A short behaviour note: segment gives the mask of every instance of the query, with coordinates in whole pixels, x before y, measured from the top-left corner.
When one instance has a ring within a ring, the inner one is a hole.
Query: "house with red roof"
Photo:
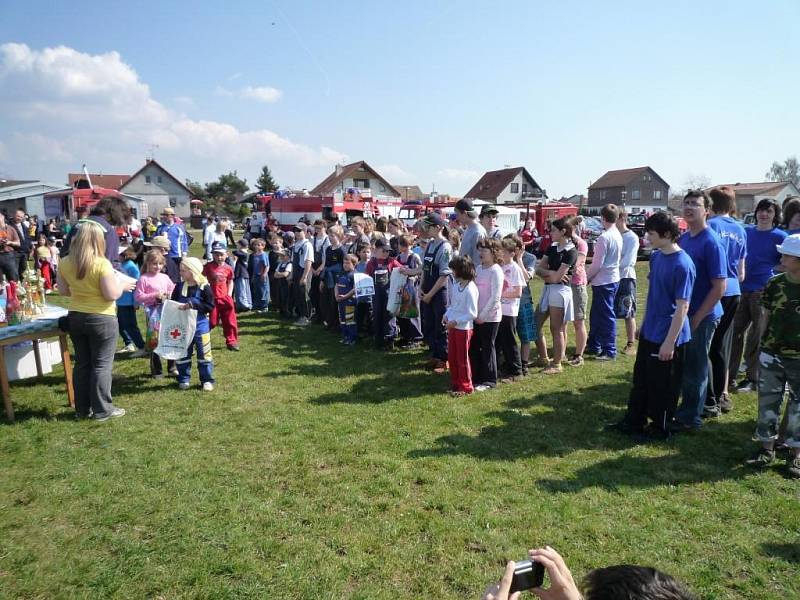
[[[772,199],[781,207],[784,201],[787,197],[800,195],[797,187],[792,182],[761,182],[757,183],[719,184],[729,186],[735,191],[736,197],[737,212],[742,216],[754,212],[755,208],[759,201],[765,198]],[[708,188],[709,191],[714,188]]]
[[[543,200],[546,196],[545,190],[540,187],[525,167],[520,166],[486,172],[463,197],[475,200],[483,200],[495,204],[507,204]]]
[[[191,206],[192,192],[181,180],[174,176],[155,160],[151,158],[121,186],[118,190],[123,194],[140,199],[146,207],[146,214],[139,214],[139,218],[146,216],[158,216],[164,208],[169,207],[173,208],[177,216],[189,220],[191,213]]]
[[[383,198],[401,199],[401,193],[374,169],[364,161],[358,161],[347,165],[337,164],[333,172],[309,192],[311,196],[332,196],[336,194],[346,194],[349,189],[356,190],[363,195],[378,199]]]
[[[629,213],[643,212],[652,212],[658,210],[666,210],[669,196],[669,184],[662,178],[649,166],[609,171],[589,186],[588,191],[588,207],[598,209],[604,205],[610,203],[625,207]]]

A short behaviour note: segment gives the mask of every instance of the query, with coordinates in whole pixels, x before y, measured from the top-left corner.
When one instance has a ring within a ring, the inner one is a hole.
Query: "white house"
[[[465,198],[485,200],[495,204],[504,204],[539,201],[546,197],[545,192],[532,177],[525,167],[514,167],[499,170],[486,172],[478,181],[464,196]]]
[[[153,159],[148,159],[144,166],[131,176],[118,190],[124,194],[142,200],[149,216],[157,216],[165,207],[172,207],[178,216],[188,220],[191,214],[191,205],[192,193],[190,189]],[[137,215],[141,218],[147,215]]]
[[[64,212],[60,202],[50,204],[46,204],[44,196],[50,192],[64,188],[63,184],[56,184],[35,180],[22,181],[2,180],[0,184],[0,210],[5,210],[10,217],[17,209],[21,209],[30,215],[37,215],[40,220],[62,216]]]
[[[742,216],[754,212],[755,207],[759,201],[765,198],[772,199],[781,207],[784,201],[787,197],[800,195],[797,187],[792,182],[761,182],[759,183],[751,183],[719,184],[729,186],[735,191],[737,208],[738,213]],[[714,188],[708,188],[709,191]]]
[[[367,191],[372,198],[391,202],[401,200],[401,194],[384,178],[363,160],[346,165],[336,165],[333,173],[310,191],[310,195],[319,196],[330,196],[336,194],[345,194],[350,187],[363,193]]]

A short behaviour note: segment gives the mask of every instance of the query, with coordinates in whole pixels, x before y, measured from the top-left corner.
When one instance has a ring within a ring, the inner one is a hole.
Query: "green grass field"
[[[18,423],[0,422],[0,598],[479,598],[488,583],[499,578],[505,560],[523,558],[528,548],[548,543],[562,552],[577,578],[594,566],[627,563],[654,565],[683,579],[704,598],[799,598],[800,487],[777,472],[751,473],[741,463],[754,449],[755,394],[736,395],[734,411],[696,433],[663,445],[639,446],[601,430],[602,423],[619,418],[627,400],[632,358],[567,370],[560,376],[531,375],[522,382],[458,400],[446,396],[448,377],[426,373],[421,351],[381,355],[367,345],[343,349],[336,337],[313,328],[295,329],[271,315],[247,315],[240,318],[242,353],[226,352],[220,331],[213,332],[217,387],[213,393],[177,390],[174,380],[150,380],[145,359],[119,360],[115,367],[114,399],[129,415],[109,423],[75,422],[65,404],[62,372],[12,384]],[[643,304],[646,263],[639,263],[640,308]]]

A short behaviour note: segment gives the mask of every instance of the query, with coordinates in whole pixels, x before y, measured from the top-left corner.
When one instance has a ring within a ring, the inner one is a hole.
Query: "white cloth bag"
[[[177,360],[183,358],[194,338],[196,327],[197,311],[193,309],[185,310],[179,309],[182,304],[168,299],[164,304],[161,316],[158,345],[154,352],[166,360]]]

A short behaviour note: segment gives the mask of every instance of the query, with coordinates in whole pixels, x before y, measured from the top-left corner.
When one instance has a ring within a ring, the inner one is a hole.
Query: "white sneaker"
[[[181,390],[188,390],[190,387],[190,383],[186,382],[181,382],[178,384],[178,388]]]
[[[130,353],[130,357],[133,358],[137,358],[146,357],[150,354],[149,353],[145,348],[140,348],[142,349],[137,349]]]
[[[487,391],[492,389],[491,386],[482,384],[474,387],[474,391],[477,392]]]
[[[295,321],[294,325],[299,326],[306,326],[309,324],[309,320],[304,317],[302,317]]]
[[[107,421],[112,418],[116,418],[124,416],[126,413],[125,409],[115,407],[108,413],[104,416],[100,417],[96,416],[91,417],[98,422],[103,422]]]
[[[205,391],[212,391],[214,390],[214,386],[212,382],[204,382],[202,385],[202,390]]]
[[[136,346],[133,344],[128,344],[118,351],[117,354],[130,353],[131,353],[137,350]]]

